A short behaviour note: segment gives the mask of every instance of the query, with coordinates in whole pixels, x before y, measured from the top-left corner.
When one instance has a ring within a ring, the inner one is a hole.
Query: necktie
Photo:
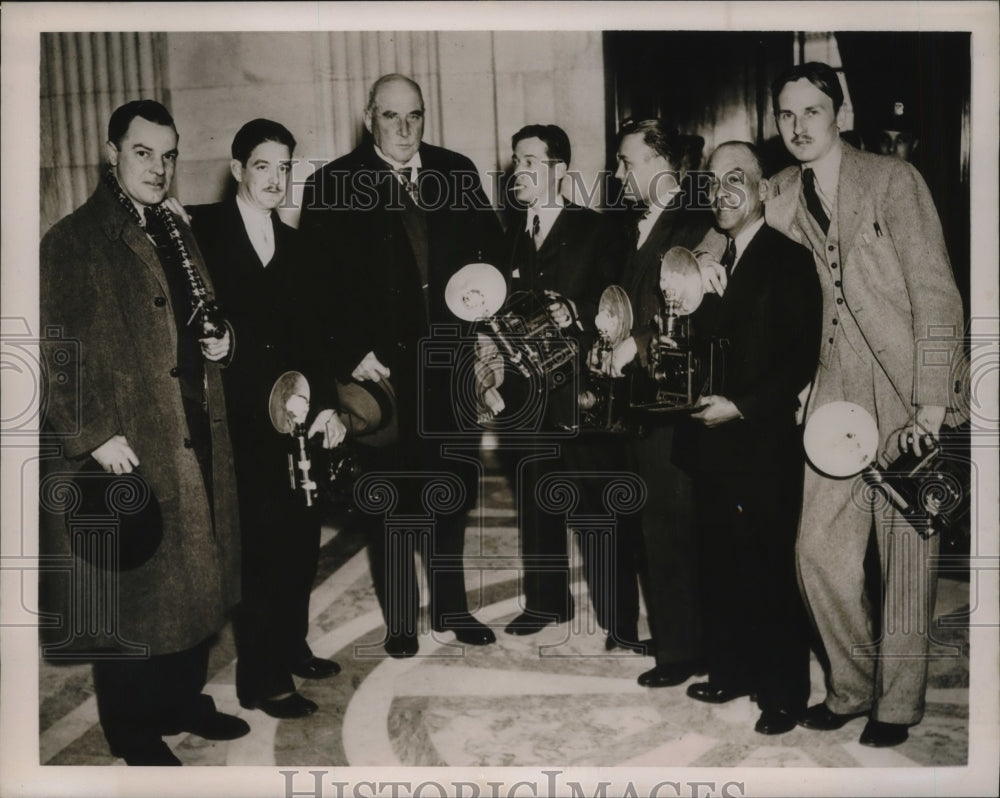
[[[728,241],[727,247],[720,262],[721,264],[726,270],[727,275],[731,275],[736,258],[736,249],[734,239],[727,237]]]
[[[808,211],[818,223],[824,234],[828,233],[830,224],[830,220],[825,211],[817,193],[815,185],[815,176],[812,169],[805,169],[803,172],[803,193]]]
[[[540,234],[540,219],[537,213],[533,215],[533,219],[531,227],[531,236],[536,252],[540,247],[541,243]]]
[[[411,167],[404,167],[394,170],[399,179],[404,190],[414,204],[419,206],[416,183],[411,178]]]

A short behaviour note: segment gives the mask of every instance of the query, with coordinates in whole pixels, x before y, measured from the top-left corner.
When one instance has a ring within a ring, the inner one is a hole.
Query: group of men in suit
[[[234,604],[240,704],[283,718],[309,715],[317,706],[297,692],[292,677],[327,678],[339,665],[313,656],[305,639],[321,517],[289,485],[283,454],[288,441],[268,419],[268,395],[276,377],[292,369],[309,377],[313,399],[308,431],[331,449],[345,439],[337,384],[393,385],[396,440],[358,451],[366,472],[380,477],[357,495],[376,593],[386,622],[385,652],[396,658],[418,653],[417,551],[427,572],[431,627],[467,645],[490,645],[495,633],[470,613],[463,560],[466,513],[479,499],[481,466],[457,435],[466,421],[454,398],[452,370],[430,355],[438,324],[454,325],[444,287],[463,264],[497,263],[512,290],[527,291],[577,347],[581,374],[594,341],[597,300],[607,285],[621,284],[631,304],[633,327],[605,361],[605,377],[646,367],[661,305],[660,263],[670,247],[697,250],[707,298],[691,323],[730,344],[721,391],[700,398],[693,413],[645,423],[642,437],[574,429],[576,396],[557,386],[546,392],[539,453],[509,445],[506,466],[518,496],[525,604],[505,632],[525,636],[572,617],[565,518],[529,494],[553,471],[575,479],[586,511],[602,511],[587,475],[637,475],[643,500],[619,516],[609,541],[583,545],[588,585],[608,645],[653,654],[656,665],[638,678],[645,687],[669,687],[707,671],[708,681],[689,685],[688,696],[715,704],[752,694],[760,706],[759,733],[838,728],[856,716],[869,715],[862,743],[897,745],[923,714],[927,638],[909,633],[908,607],[925,621],[932,603],[899,601],[912,590],[927,598],[926,568],[885,570],[890,611],[876,656],[851,655],[871,637],[861,563],[873,518],[884,560],[899,519],[852,504],[850,484],[829,479],[804,462],[795,413],[811,381],[806,417],[827,401],[849,398],[874,412],[885,449],[918,447],[921,434],[937,435],[956,390],[940,372],[915,366],[917,343],[939,325],[961,326],[962,312],[932,202],[918,173],[902,161],[858,152],[838,138],[839,82],[827,65],[805,63],[774,84],[774,109],[783,141],[799,163],[768,180],[751,144],[723,143],[710,157],[711,208],[693,208],[687,178],[692,142],[652,119],[625,127],[618,138],[618,175],[633,214],[597,213],[566,201],[559,187],[572,159],[569,138],[556,125],[530,125],[513,134],[512,192],[521,209],[505,235],[469,158],[423,142],[424,104],[419,85],[399,74],[374,83],[363,118],[369,135],[357,149],[317,170],[306,183],[298,232],[279,221],[296,140],[282,124],[257,118],[242,127],[231,145],[235,197],[185,213],[167,196],[177,153],[177,130],[163,106],[143,100],[117,110],[109,130],[110,171],[88,203],[42,239],[42,319],[81,341],[80,386],[50,385],[48,428],[64,438],[64,467],[92,458],[108,471],[124,474],[141,464],[165,511],[164,541],[153,560],[119,579],[140,598],[120,608],[122,638],[100,641],[104,652],[130,639],[148,643],[153,657],[94,666],[101,722],[113,751],[131,764],[180,764],[160,737],[180,727],[219,740],[246,734],[247,724],[216,711],[202,691],[210,639]],[[827,700],[809,709],[807,609],[829,660]],[[213,295],[227,316],[218,337],[191,323]],[[187,216],[168,240],[157,235],[150,218]],[[652,640],[639,641],[639,589],[646,605]],[[935,544],[906,536],[921,563]],[[189,624],[147,624],[166,611]],[[109,302],[83,300],[97,289]]]

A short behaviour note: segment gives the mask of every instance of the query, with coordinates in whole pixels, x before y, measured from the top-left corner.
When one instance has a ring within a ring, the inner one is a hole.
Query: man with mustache
[[[305,270],[297,231],[282,222],[276,211],[284,199],[296,140],[284,125],[267,119],[255,119],[242,126],[232,141],[230,170],[236,182],[236,194],[220,203],[190,208],[192,226],[214,282],[220,304],[235,329],[238,343],[223,375],[232,436],[241,516],[243,597],[233,620],[237,647],[236,690],[241,704],[278,718],[297,718],[316,712],[317,705],[297,692],[292,676],[317,680],[338,674],[338,663],[313,656],[306,639],[310,595],[317,568],[322,517],[319,503],[308,506],[301,491],[290,488],[287,461],[294,439],[275,430],[269,416],[269,397],[276,379],[289,370],[301,371],[310,382],[312,410],[308,435],[322,434],[326,449],[340,444],[346,429],[332,409],[336,393],[323,360],[323,349],[310,327],[322,313]]]
[[[371,571],[387,627],[385,650],[393,658],[413,657],[419,649],[417,623],[420,602],[413,555],[420,550],[429,583],[431,626],[436,631],[453,631],[460,643],[483,646],[496,641],[493,632],[469,613],[462,560],[467,512],[477,500],[479,471],[474,463],[451,456],[445,445],[461,423],[451,380],[452,367],[436,363],[455,357],[461,343],[451,336],[435,361],[423,341],[439,325],[457,324],[444,299],[447,280],[467,262],[496,261],[502,230],[472,161],[457,153],[423,142],[425,108],[420,86],[404,75],[388,74],[374,82],[364,114],[366,138],[354,151],[318,169],[305,183],[300,228],[309,241],[310,255],[327,309],[325,337],[339,377],[368,381],[390,380],[396,392],[399,440],[393,445],[363,451],[365,471],[387,474],[395,501],[392,512],[428,519],[426,524],[387,527],[383,510],[361,513],[368,534]],[[446,494],[421,495],[435,485],[450,486]]]
[[[161,737],[187,731],[214,740],[235,739],[250,731],[244,720],[218,712],[211,697],[200,693],[207,679],[209,645],[240,596],[237,502],[220,367],[234,347],[232,333],[203,312],[213,303],[212,286],[192,234],[164,206],[178,157],[178,135],[169,111],[154,100],[137,100],[119,107],[110,117],[106,147],[109,169],[86,204],[56,224],[42,239],[40,257],[41,321],[60,335],[43,349],[52,378],[46,383],[44,432],[61,450],[61,457],[48,459],[45,469],[72,476],[96,463],[105,473],[141,475],[162,520],[162,540],[145,562],[85,561],[86,553],[74,549],[73,590],[64,596],[60,572],[49,573],[48,599],[63,602],[57,612],[74,626],[47,627],[43,633],[62,656],[75,651],[92,660],[99,720],[112,753],[130,765],[181,765]],[[59,510],[42,500],[42,551],[67,556],[67,531],[73,532],[73,507]],[[116,588],[114,607],[85,598]],[[153,521],[133,533],[154,536]],[[56,374],[74,374],[76,379],[60,379]]]
[[[819,363],[806,409],[806,419],[828,402],[844,400],[861,405],[878,421],[879,461],[885,466],[906,450],[921,453],[923,436],[938,437],[943,421],[959,406],[960,383],[951,377],[959,354],[963,311],[933,201],[918,171],[902,159],[858,151],[839,137],[838,114],[844,99],[837,75],[827,64],[813,62],[797,65],[772,86],[773,106],[781,138],[798,163],[773,177],[766,207],[767,223],[811,249],[823,292],[822,331]],[[928,632],[937,575],[927,562],[938,550],[938,538],[923,539],[892,507],[881,510],[859,503],[851,480],[829,478],[809,465],[806,469],[797,551],[801,589],[830,663],[826,701],[811,707],[800,722],[807,728],[833,731],[856,717],[869,717],[859,742],[877,747],[901,744],[924,713],[927,670]],[[884,576],[883,634],[879,641],[872,643],[872,615],[864,588],[863,559],[873,519]],[[933,343],[933,354],[924,356],[924,343]]]

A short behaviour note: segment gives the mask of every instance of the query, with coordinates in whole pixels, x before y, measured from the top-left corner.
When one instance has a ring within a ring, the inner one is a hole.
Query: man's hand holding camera
[[[743,417],[738,407],[726,397],[718,395],[707,395],[699,398],[697,404],[698,412],[692,414],[691,418],[699,421],[707,427],[712,428]]]
[[[307,438],[311,438],[315,435],[322,433],[322,448],[327,449],[333,449],[340,445],[345,439],[347,432],[346,427],[339,417],[336,411],[332,409],[326,409],[319,412],[307,432]]]
[[[911,423],[902,428],[897,434],[896,442],[900,453],[912,452],[919,457],[924,454],[924,447],[928,446],[928,438],[935,443],[938,439],[946,411],[946,407],[940,406],[918,406]]]
[[[228,324],[222,338],[216,338],[211,336],[199,339],[202,354],[208,361],[217,362],[226,358],[229,354],[232,340]]]

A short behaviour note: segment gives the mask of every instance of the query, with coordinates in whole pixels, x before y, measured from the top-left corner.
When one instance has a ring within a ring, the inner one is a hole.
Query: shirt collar
[[[395,170],[410,169],[412,174],[412,170],[421,168],[422,164],[419,149],[410,160],[404,164],[399,162],[387,155],[375,144],[374,149],[377,156],[382,160],[388,164]]]
[[[557,194],[553,203],[543,203],[537,200],[535,205],[529,207],[527,212],[526,221],[526,230],[530,231],[533,223],[532,220],[536,214],[539,218],[541,230],[545,233],[554,224],[555,220],[565,205],[565,201],[561,194]]]
[[[245,201],[239,194],[236,194],[236,202],[241,215],[246,224],[259,224],[265,218],[269,219],[271,215],[271,211],[258,208]]]
[[[823,195],[831,199],[836,197],[842,153],[842,147],[839,138],[832,148],[820,158],[809,164],[802,164],[802,169],[812,169],[819,188]]]
[[[765,219],[763,215],[760,218],[744,229],[734,238],[735,250],[735,258],[734,265],[738,263],[748,245],[765,223]]]

